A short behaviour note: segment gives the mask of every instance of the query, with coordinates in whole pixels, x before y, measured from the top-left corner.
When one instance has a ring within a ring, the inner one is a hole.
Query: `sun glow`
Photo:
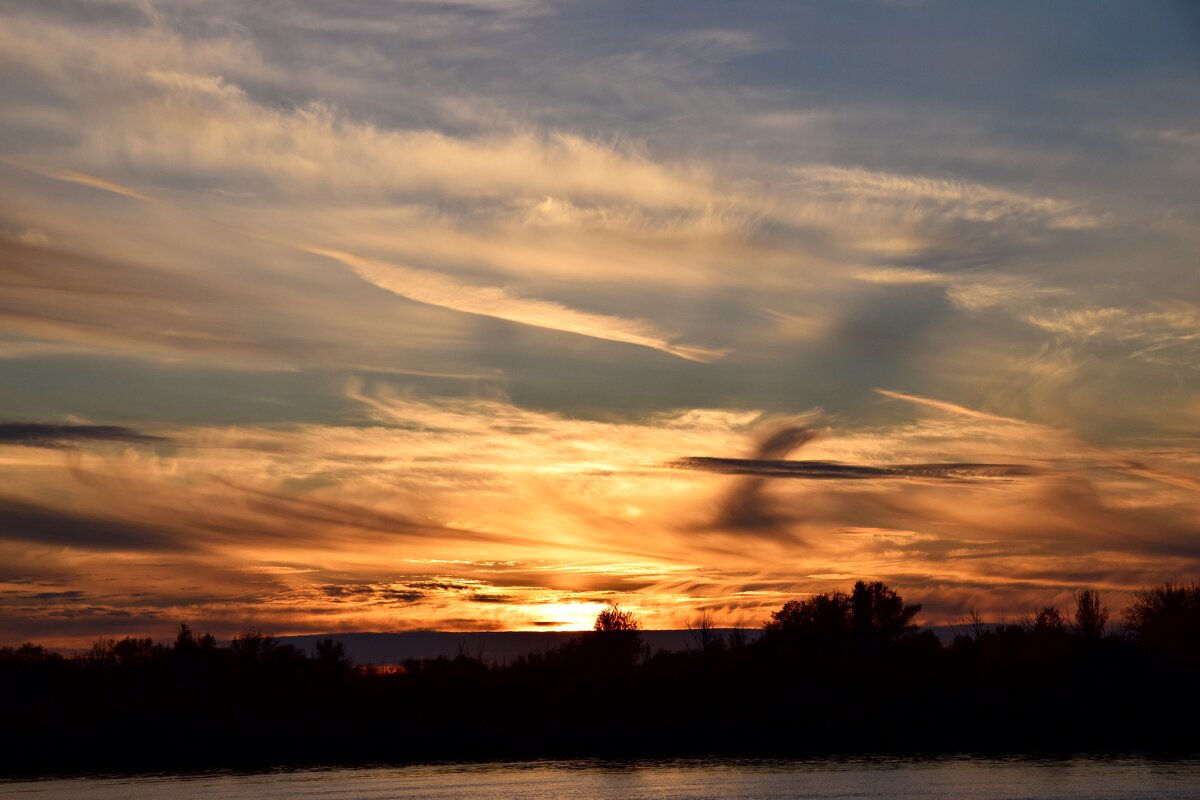
[[[557,602],[533,605],[516,605],[509,608],[524,620],[516,630],[539,631],[581,631],[592,630],[597,616],[607,604],[602,602],[581,601],[577,602]]]

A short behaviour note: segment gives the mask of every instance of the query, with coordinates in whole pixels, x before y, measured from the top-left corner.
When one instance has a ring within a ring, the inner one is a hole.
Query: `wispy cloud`
[[[818,194],[833,200],[850,203],[870,203],[894,209],[897,213],[924,214],[976,222],[995,222],[1006,219],[1020,219],[1057,228],[1078,229],[1097,227],[1100,221],[1068,201],[998,188],[971,181],[884,172],[853,167],[814,164],[796,168],[791,172],[805,192]]]
[[[954,414],[987,421],[1021,425],[1030,424],[1020,420],[986,413],[958,404],[946,401],[879,388],[874,388],[872,391],[883,396],[914,403]]]
[[[96,176],[81,172],[70,170],[48,170],[44,173],[47,177],[57,180],[74,183],[146,202],[152,201],[150,197],[136,190]]]
[[[1029,313],[1026,318],[1030,324],[1056,335],[1074,339],[1116,343],[1129,348],[1131,357],[1170,365],[1200,368],[1200,306],[1178,302],[1160,308],[1135,310],[1117,307],[1061,309]]]
[[[501,288],[474,286],[456,281],[437,273],[364,258],[340,251],[316,247],[303,247],[306,251],[339,261],[366,281],[408,299],[457,311],[502,319],[527,325],[651,348],[688,360],[703,362],[715,361],[725,354],[721,350],[669,342],[664,334],[647,322],[585,312],[554,302],[517,296]]]
[[[912,267],[875,267],[859,269],[852,274],[855,279],[869,283],[900,285],[936,284],[949,282],[951,277],[943,274],[920,268]]]

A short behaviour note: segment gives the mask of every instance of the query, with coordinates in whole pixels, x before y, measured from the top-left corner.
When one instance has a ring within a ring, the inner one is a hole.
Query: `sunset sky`
[[[597,2],[593,0],[279,0],[0,0],[0,642],[84,646],[100,636],[169,636],[181,620],[222,637],[253,628],[277,634],[401,630],[563,630],[587,627],[604,603],[620,600],[650,628],[676,628],[707,609],[721,625],[758,626],[786,600],[876,577],[923,603],[925,624],[955,622],[973,605],[989,619],[1015,618],[1090,586],[1117,612],[1132,591],[1159,581],[1200,579],[1200,6],[1192,2],[885,2]]]

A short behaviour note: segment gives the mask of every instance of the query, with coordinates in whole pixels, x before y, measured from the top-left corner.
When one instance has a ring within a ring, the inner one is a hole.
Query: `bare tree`
[[[747,640],[746,630],[739,626],[733,628],[729,634],[728,646],[732,650],[739,650],[746,646]]]
[[[686,626],[691,635],[694,643],[699,652],[705,655],[721,650],[724,646],[724,640],[716,630],[713,614],[708,609],[700,613],[695,619],[687,621]]]
[[[976,606],[970,605],[965,615],[954,625],[955,637],[965,637],[977,642],[982,640],[986,632],[986,625]]]
[[[986,630],[986,626],[981,615],[976,607],[973,605],[968,608],[968,615],[966,623],[973,639],[977,642],[982,640]]]

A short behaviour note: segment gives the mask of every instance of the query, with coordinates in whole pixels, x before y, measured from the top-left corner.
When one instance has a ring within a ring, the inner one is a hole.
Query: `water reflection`
[[[479,764],[441,764],[401,767],[315,769],[244,774],[226,773],[87,778],[0,783],[0,797],[106,800],[118,798],[218,798],[222,800],[293,798],[352,800],[502,800],[543,800],[775,800],[779,798],[895,798],[899,800],[936,800],[968,797],[983,800],[1179,799],[1200,797],[1200,760],[1163,761],[1139,758],[1006,759],[964,757],[925,759],[869,758],[831,758],[798,760],[731,759],[709,760],[617,761],[588,760]]]

